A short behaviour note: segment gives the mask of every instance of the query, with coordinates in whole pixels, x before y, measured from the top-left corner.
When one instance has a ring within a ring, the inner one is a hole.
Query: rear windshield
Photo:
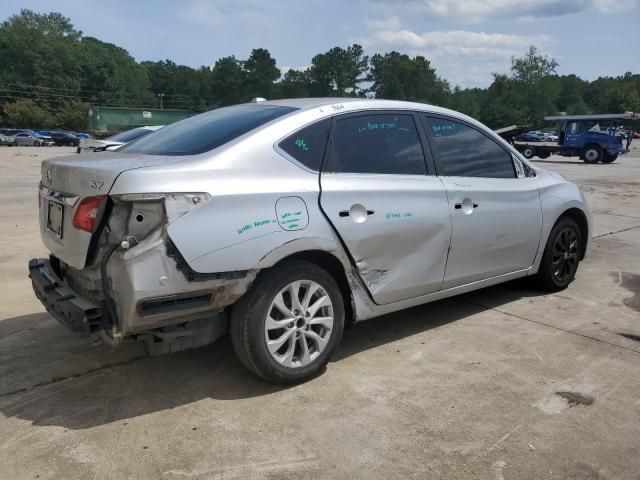
[[[255,105],[251,104],[220,108],[169,125],[124,147],[118,151],[130,153],[157,155],[193,155],[205,152],[220,146],[270,121],[296,110],[290,107],[267,105]]]
[[[148,134],[153,131],[147,128],[139,127],[123,132],[117,134],[106,139],[108,141],[120,142],[127,143],[144,136]]]

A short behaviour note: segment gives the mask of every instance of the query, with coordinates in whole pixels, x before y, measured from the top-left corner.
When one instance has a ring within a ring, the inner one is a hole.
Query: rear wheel
[[[256,374],[272,382],[280,384],[292,384],[304,381],[314,376],[324,368],[342,337],[345,315],[343,298],[337,283],[330,274],[313,263],[302,261],[292,261],[265,272],[258,277],[250,289],[232,308],[230,331],[234,349],[243,364]]]
[[[522,155],[527,159],[531,159],[535,154],[535,150],[533,147],[527,146],[522,151]]]
[[[546,151],[539,151],[538,153],[538,157],[542,159],[545,159],[549,157],[550,155],[550,153]]]
[[[605,152],[602,159],[602,163],[611,163],[615,161],[618,158],[618,154],[610,154]]]
[[[574,280],[578,267],[582,245],[582,241],[580,230],[576,222],[567,216],[557,222],[549,235],[539,270],[535,278],[536,282],[541,289],[552,292],[564,289]]]
[[[581,157],[584,162],[591,164],[595,164],[602,161],[604,154],[602,148],[598,145],[592,144],[594,145],[589,145],[585,147],[582,153]]]

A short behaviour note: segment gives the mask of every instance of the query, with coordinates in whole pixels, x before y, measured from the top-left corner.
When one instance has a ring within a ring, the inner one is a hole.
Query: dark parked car
[[[79,141],[78,137],[74,134],[70,132],[60,131],[38,131],[42,135],[50,136],[56,146],[78,146]]]

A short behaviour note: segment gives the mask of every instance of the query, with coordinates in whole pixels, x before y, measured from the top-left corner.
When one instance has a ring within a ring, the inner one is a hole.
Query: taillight
[[[96,222],[100,209],[107,197],[106,195],[101,195],[99,196],[93,196],[84,198],[80,203],[74,215],[72,223],[74,227],[92,233],[96,227]]]

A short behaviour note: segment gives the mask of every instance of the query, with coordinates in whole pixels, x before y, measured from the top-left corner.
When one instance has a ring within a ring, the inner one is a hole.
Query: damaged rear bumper
[[[63,325],[75,333],[84,336],[88,336],[102,325],[102,309],[98,306],[75,293],[59,276],[53,268],[49,259],[32,259],[29,263],[29,274],[35,294],[51,315]]]
[[[72,331],[85,336],[107,330],[113,336],[137,335],[177,325],[182,325],[199,320],[215,318],[245,293],[255,278],[257,270],[205,274],[191,271],[177,249],[159,232],[155,232],[144,241],[128,249],[117,249],[107,258],[104,277],[96,266],[79,270],[69,267],[55,257],[48,259],[34,259],[29,262],[29,273],[36,295],[50,313],[61,323]],[[112,304],[107,308],[105,298]]]

